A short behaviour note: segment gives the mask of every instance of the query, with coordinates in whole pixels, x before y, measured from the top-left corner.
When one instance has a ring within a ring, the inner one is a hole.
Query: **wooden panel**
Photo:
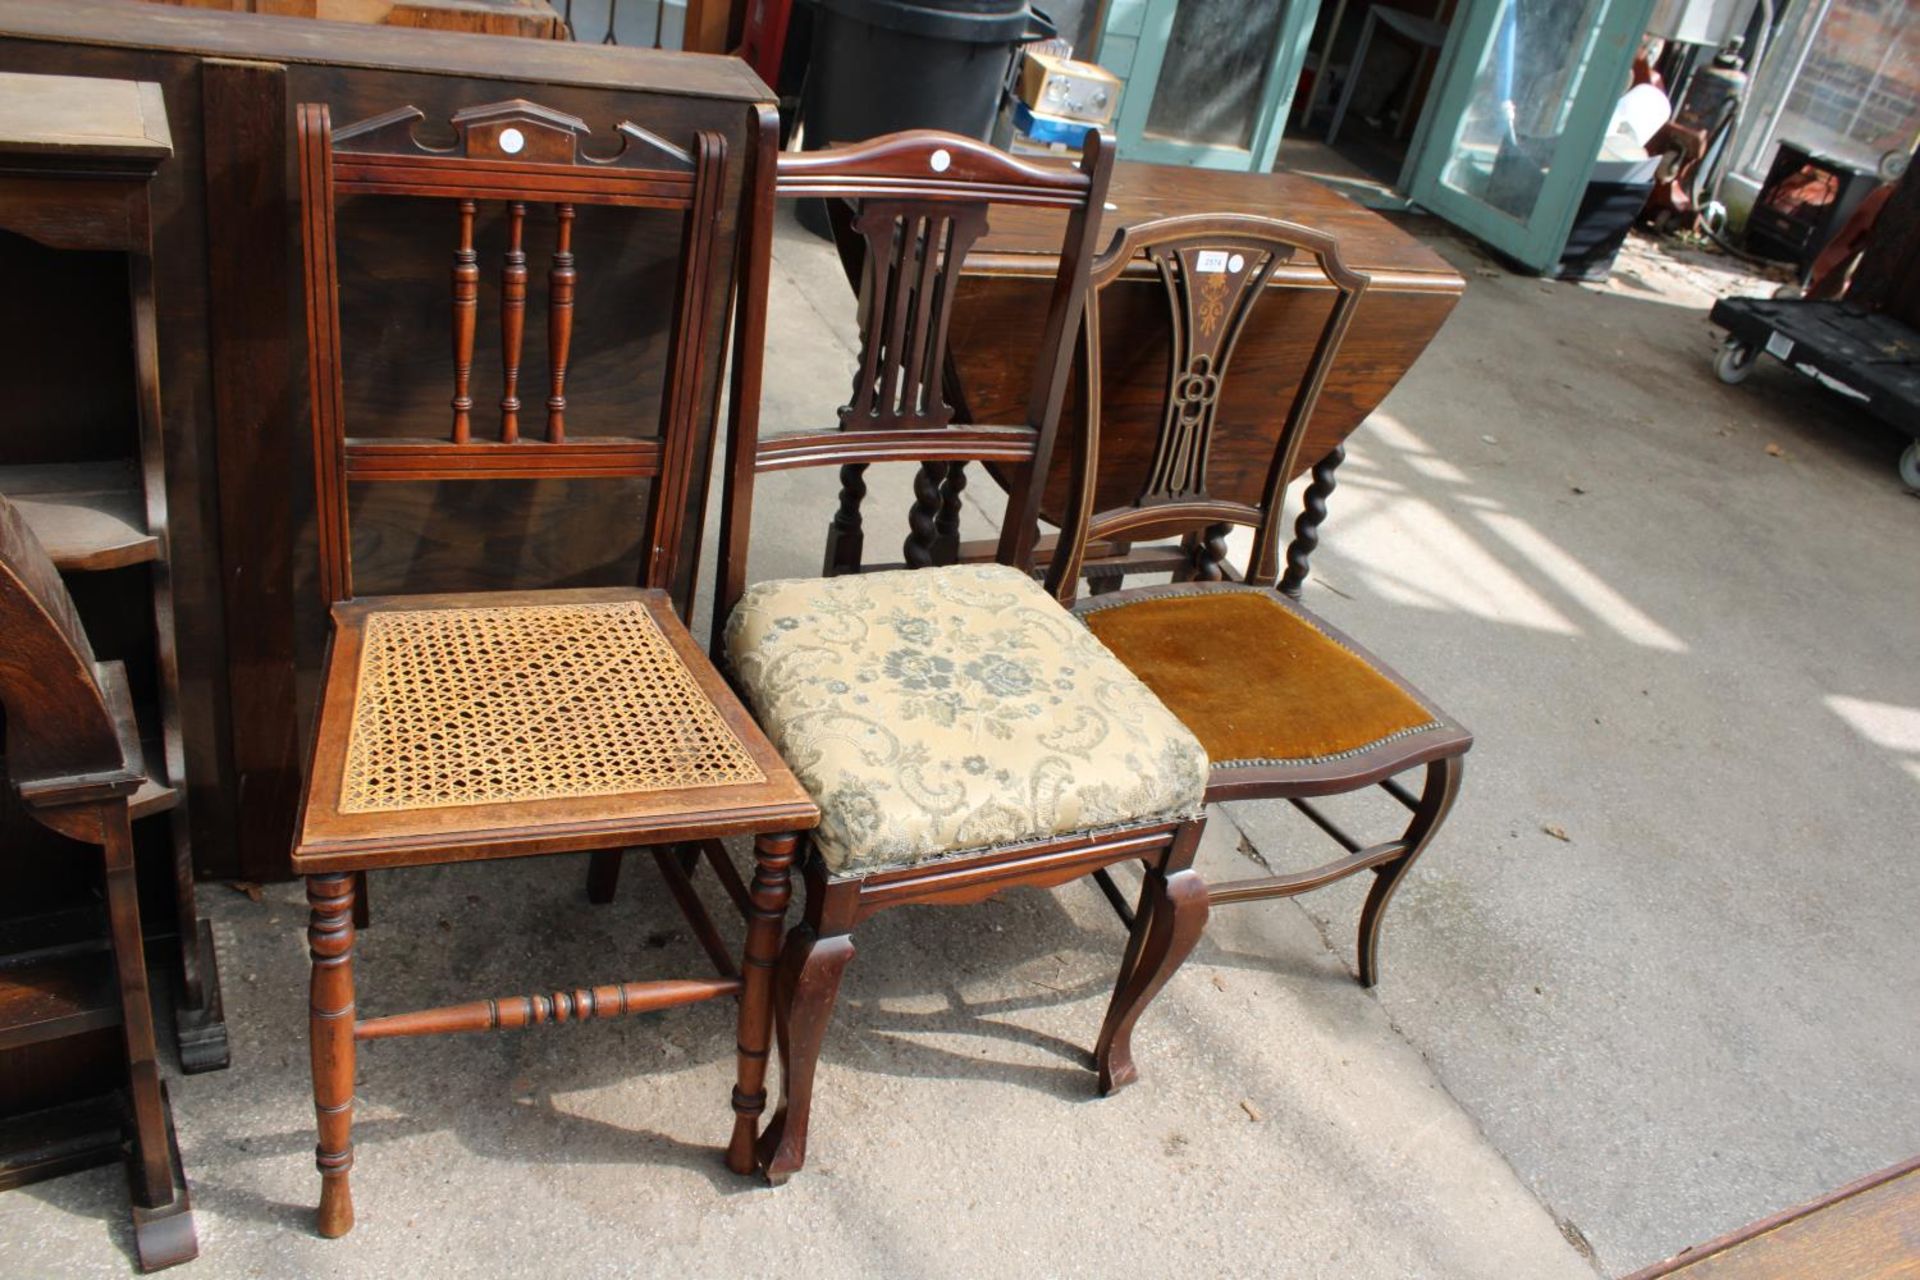
[[[153,181],[159,331],[173,553],[194,845],[201,873],[263,879],[285,874],[298,755],[301,675],[316,669],[326,628],[312,577],[312,521],[294,212],[297,202],[290,143],[292,103],[325,100],[343,123],[409,104],[442,122],[457,108],[523,96],[585,118],[597,139],[626,119],[683,143],[700,127],[722,132],[734,157],[745,156],[752,104],[772,95],[734,59],[299,21],[100,2],[55,6],[0,0],[0,69],[150,80],[163,86],[176,152]],[[363,486],[354,520],[376,589],[608,584],[635,581],[644,484],[558,481],[502,482],[482,501],[468,484],[438,483]],[[654,337],[634,334],[631,318],[600,330],[630,339],[623,346],[599,345],[587,309],[596,290],[583,283],[568,425],[586,435],[654,433],[666,308]],[[671,296],[672,266],[648,255],[678,228],[632,229],[660,211],[601,210],[598,227],[582,212],[575,246],[582,282],[613,282],[629,301]],[[444,426],[443,370],[400,364],[400,376],[348,387],[356,435],[436,436]],[[698,535],[743,167],[731,163],[715,237],[695,481],[682,546],[690,551]],[[443,322],[445,278],[396,279],[391,299],[347,300],[366,327],[345,337],[370,380],[399,350],[392,333],[400,323]],[[446,230],[424,214],[413,224],[343,226],[343,251],[359,252],[420,235],[443,250]],[[528,333],[525,369],[545,368],[539,326]],[[476,365],[476,396],[498,396],[497,371]],[[437,295],[429,316],[399,306],[426,288]],[[544,305],[545,270],[531,271],[529,309]],[[548,249],[529,220],[530,261]],[[482,218],[480,248],[489,252],[497,226]],[[53,351],[47,359],[75,368],[79,353]],[[483,296],[482,331],[498,325]]]
[[[0,965],[0,1050],[10,1050],[119,1024],[121,1014],[111,952],[104,947]]]
[[[1820,1199],[1753,1224],[1730,1235],[1633,1274],[1628,1280],[1655,1280],[1662,1276],[1682,1280],[1783,1280],[1788,1277],[1821,1277],[1825,1280],[1913,1280],[1920,1275],[1920,1159],[1914,1159],[1852,1183]]]
[[[407,70],[464,77],[521,79],[624,91],[642,88],[682,96],[731,100],[744,105],[773,99],[772,93],[744,63],[734,58],[556,41],[529,41],[505,47],[496,38],[437,31],[394,31],[361,24],[299,21],[254,14],[197,13],[105,0],[78,0],[52,5],[39,0],[0,0],[0,36],[136,49],[163,50],[198,56],[330,64],[376,70]],[[42,63],[39,71],[51,74],[93,74]],[[180,119],[169,93],[169,117],[178,142]]]
[[[159,555],[159,540],[148,529],[140,478],[127,462],[0,466],[0,494],[11,499],[56,566],[63,571],[99,571],[152,561]]]
[[[157,161],[171,155],[172,146],[164,109],[157,86],[126,81],[103,82],[98,79],[0,73],[0,146],[10,152],[66,157],[105,155],[118,161],[130,156],[142,156]]]
[[[296,301],[280,176],[289,167],[285,67],[274,63],[207,60],[201,72],[202,114],[208,145],[204,178],[209,240],[223,248],[207,262],[207,323],[214,366],[226,372],[212,383],[213,427],[224,495],[285,493],[298,449],[285,426],[294,405],[293,373],[287,360],[253,359],[261,335],[294,333]],[[214,756],[231,778],[231,793],[245,799],[235,814],[238,875],[265,879],[280,862],[266,853],[289,839],[288,815],[298,803],[300,750],[295,705],[292,517],[287,502],[222,501],[218,513],[223,559],[230,571],[224,588],[226,662],[248,678],[229,681],[229,739]]]

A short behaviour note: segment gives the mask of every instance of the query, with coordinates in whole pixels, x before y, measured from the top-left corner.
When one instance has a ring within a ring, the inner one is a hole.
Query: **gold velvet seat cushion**
[[[1272,591],[1237,585],[1150,590],[1112,600],[1095,596],[1080,609],[1086,625],[1198,736],[1215,766],[1312,764],[1357,755],[1381,744],[1443,728],[1433,712],[1399,682]]]
[[[726,636],[728,659],[760,723],[823,813],[814,840],[829,869],[837,874],[910,864],[955,853],[1152,819],[1192,817],[1201,807],[1209,763],[1196,737],[1068,612],[1025,574],[996,564],[756,583],[730,615]]]

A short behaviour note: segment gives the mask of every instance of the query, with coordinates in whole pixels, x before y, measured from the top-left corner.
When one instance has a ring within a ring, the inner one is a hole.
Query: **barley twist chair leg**
[[[1453,756],[1431,762],[1427,767],[1427,778],[1417,807],[1401,839],[1407,851],[1400,857],[1375,869],[1375,879],[1362,908],[1358,934],[1357,950],[1360,985],[1371,988],[1379,978],[1379,945],[1385,912],[1397,888],[1447,816],[1457,794],[1463,770],[1464,757]]]
[[[736,1120],[727,1155],[728,1167],[737,1174],[751,1174],[757,1166],[756,1146],[760,1118],[766,1106],[765,1079],[773,1026],[774,974],[780,948],[780,937],[791,893],[791,868],[799,838],[791,834],[763,835],[756,842],[756,869],[751,890],[752,907],[745,946],[743,984],[739,1006],[736,1084],[731,1098]]]
[[[355,1223],[348,1175],[353,1162],[351,1134],[355,1064],[354,1024],[356,1015],[352,961],[355,936],[353,919],[354,877],[349,874],[308,876],[307,893],[310,909],[309,940],[312,964],[310,1031],[313,1083],[318,1132],[315,1163],[323,1179],[316,1225],[320,1235],[331,1238],[346,1235]]]
[[[812,1094],[819,1053],[845,969],[854,955],[852,938],[844,933],[819,937],[804,923],[790,932],[779,968],[776,1021],[782,1066],[782,1105],[760,1141],[761,1162],[769,1182],[779,1185],[804,1165]]]

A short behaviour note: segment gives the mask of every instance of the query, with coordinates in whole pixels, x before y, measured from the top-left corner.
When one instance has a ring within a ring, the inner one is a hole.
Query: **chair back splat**
[[[1245,215],[1190,215],[1156,220],[1121,229],[1092,265],[1080,355],[1084,405],[1077,426],[1067,522],[1048,574],[1048,588],[1064,601],[1072,601],[1090,541],[1130,541],[1206,530],[1217,538],[1220,526],[1249,526],[1256,531],[1246,581],[1269,586],[1277,581],[1286,479],[1293,473],[1324,384],[1370,279],[1344,265],[1334,236],[1282,221]],[[1216,412],[1238,340],[1276,268],[1310,257],[1334,296],[1282,422],[1258,506],[1214,498],[1209,493],[1209,445]],[[1123,276],[1142,273],[1159,278],[1168,310],[1167,376],[1150,464],[1138,493],[1125,505],[1097,511],[1095,478],[1099,475],[1101,355],[1099,297],[1105,288]]]
[[[996,559],[1024,569],[1033,562],[1039,492],[1051,455],[1112,163],[1110,143],[1098,130],[1089,132],[1076,166],[1029,163],[976,140],[926,129],[820,151],[780,155],[776,114],[764,112],[758,133],[751,225],[742,234],[741,301],[736,310],[720,572],[714,623],[715,652],[727,617],[744,590],[755,477],[762,473],[833,464],[841,466],[843,511],[857,509],[865,466],[878,462],[994,462],[1006,468],[1013,480]],[[835,429],[761,436],[759,414],[775,198],[825,198],[834,212],[843,258],[859,275],[859,349],[854,383]],[[956,410],[948,390],[948,331],[958,280],[972,246],[985,234],[994,204],[1054,208],[1068,216],[1023,422],[955,425]]]
[[[321,586],[329,605],[354,597],[347,485],[357,482],[638,477],[651,480],[640,586],[671,587],[695,454],[714,233],[725,175],[726,143],[718,134],[699,132],[687,150],[628,122],[616,128],[621,150],[605,159],[582,152],[588,126],[577,118],[522,99],[464,109],[452,116],[453,144],[441,147],[421,141],[416,131],[425,113],[407,106],[335,131],[326,104],[304,103],[297,108]],[[448,383],[449,426],[441,439],[356,436],[349,430],[343,392],[335,202],[373,196],[429,198],[450,203],[452,349]],[[583,434],[569,417],[568,384],[578,289],[594,268],[575,260],[573,237],[577,209],[585,204],[683,212],[683,235],[657,436]],[[475,241],[476,216],[487,201],[504,205],[506,246],[498,271],[501,390],[496,410],[476,399],[473,372],[484,268]],[[547,366],[544,380],[521,369],[529,294],[529,242],[547,239]],[[546,388],[544,412],[523,400],[523,391],[536,380]]]

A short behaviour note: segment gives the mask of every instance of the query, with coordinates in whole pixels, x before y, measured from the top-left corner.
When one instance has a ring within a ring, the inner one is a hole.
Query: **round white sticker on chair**
[[[1228,268],[1231,273],[1238,274],[1242,270],[1245,265],[1245,260],[1243,255],[1236,253],[1228,259]]]
[[[942,148],[934,151],[930,157],[929,163],[932,170],[937,173],[945,172],[951,166],[951,155],[946,149]]]
[[[510,155],[519,153],[525,146],[525,136],[518,128],[508,127],[499,133],[498,142],[501,150]]]

